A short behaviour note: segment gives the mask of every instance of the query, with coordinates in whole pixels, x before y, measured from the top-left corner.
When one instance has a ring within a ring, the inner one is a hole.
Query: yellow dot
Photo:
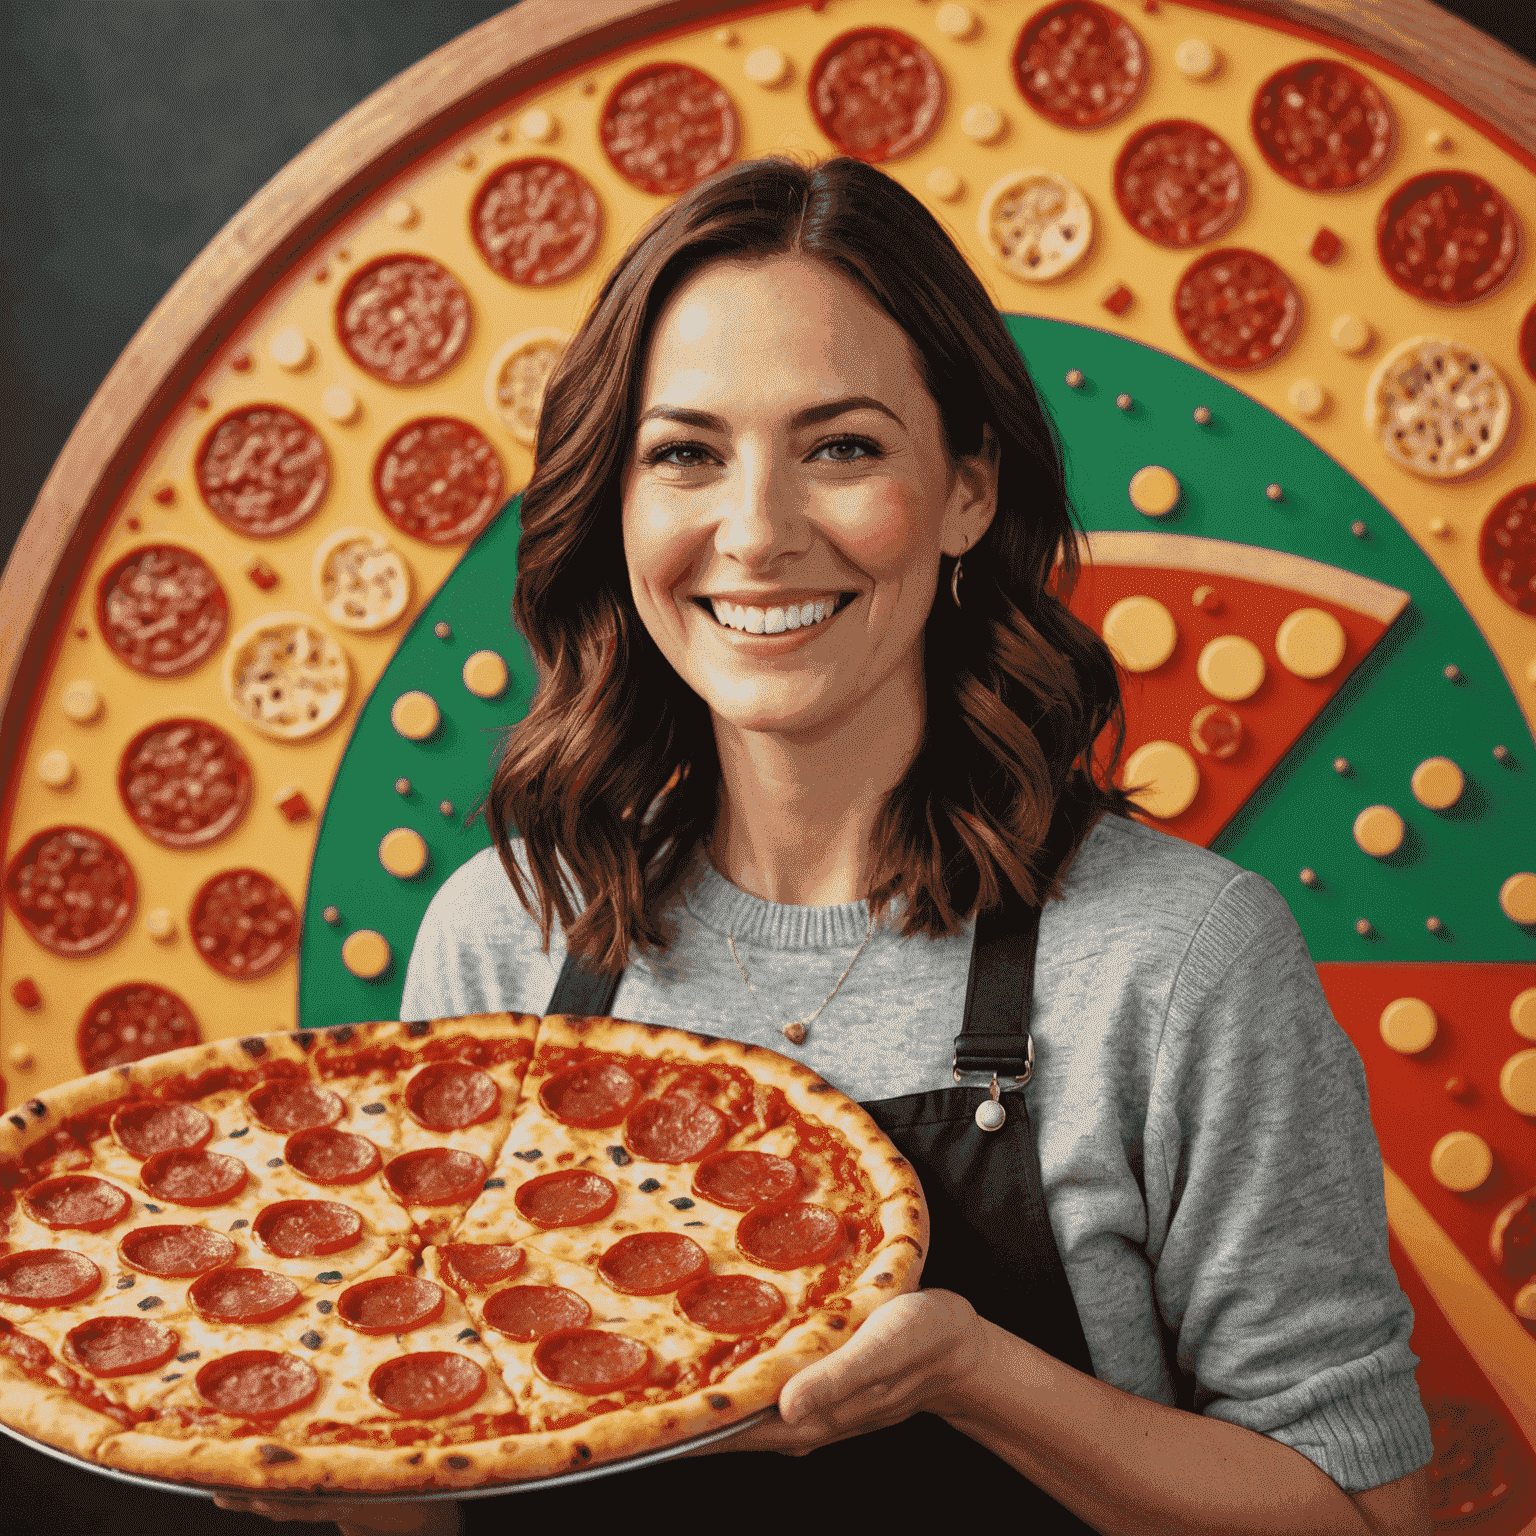
[[[1357,355],[1367,350],[1373,341],[1373,334],[1370,325],[1360,317],[1350,314],[1340,314],[1332,324],[1330,334],[1335,345],[1346,354]]]
[[[977,102],[966,108],[961,119],[961,130],[966,136],[979,143],[991,143],[1001,135],[1005,125],[1003,116],[995,106],[986,102]]]
[[[1519,1114],[1536,1117],[1536,1048],[1516,1052],[1507,1059],[1501,1068],[1499,1080],[1500,1092],[1506,1103]]]
[[[1181,493],[1180,482],[1170,470],[1158,465],[1149,465],[1138,470],[1130,480],[1128,489],[1129,499],[1136,510],[1150,517],[1159,518],[1167,516],[1177,507]]]
[[[1453,1131],[1440,1138],[1431,1151],[1430,1164],[1433,1177],[1443,1187],[1454,1192],[1467,1193],[1481,1187],[1492,1170],[1493,1155],[1486,1141],[1475,1133],[1467,1131]]]
[[[1499,892],[1499,903],[1506,916],[1516,923],[1525,925],[1536,924],[1536,873],[1520,872],[1509,876],[1503,883]]]
[[[1437,1019],[1433,1008],[1421,998],[1403,997],[1390,1002],[1382,1011],[1379,1022],[1381,1036],[1385,1043],[1394,1050],[1406,1055],[1416,1054],[1427,1048],[1434,1040],[1437,1030]]]
[[[959,40],[968,39],[976,29],[976,18],[966,5],[955,3],[946,3],[940,7],[935,16],[935,26],[941,34]]]
[[[1522,1286],[1513,1299],[1512,1307],[1516,1315],[1529,1326],[1536,1325],[1536,1279]]]
[[[400,735],[411,740],[423,740],[435,733],[440,721],[440,711],[434,699],[425,692],[413,690],[398,696],[391,709],[391,724]]]
[[[268,342],[268,352],[273,362],[290,371],[300,370],[308,363],[312,354],[311,344],[306,336],[296,326],[287,326],[274,333]]]
[[[1210,78],[1218,68],[1219,58],[1213,46],[1202,38],[1190,38],[1179,44],[1174,51],[1175,67],[1189,79],[1202,80]]]
[[[1266,672],[1264,659],[1257,646],[1245,638],[1233,635],[1224,635],[1212,640],[1203,648],[1197,663],[1197,673],[1202,684],[1211,695],[1226,702],[1236,702],[1252,697],[1263,683]]]
[[[1441,756],[1426,759],[1417,766],[1411,777],[1411,790],[1418,802],[1432,810],[1444,810],[1454,806],[1461,796],[1465,785],[1464,775],[1456,763],[1448,758]]]
[[[1141,594],[1121,599],[1109,609],[1103,621],[1103,637],[1126,670],[1135,673],[1148,672],[1162,665],[1171,655],[1177,642],[1177,627],[1168,609],[1156,599]]]
[[[1511,1024],[1517,1034],[1527,1039],[1536,1040],[1536,986],[1524,990],[1511,1001],[1509,1012]]]
[[[176,936],[176,924],[172,914],[167,908],[157,907],[148,911],[145,916],[144,927],[149,936],[159,942],[167,942]]]
[[[69,684],[62,694],[62,706],[66,715],[76,723],[88,723],[96,718],[102,707],[102,699],[99,691],[93,680],[79,679]]]
[[[379,844],[378,855],[381,864],[387,872],[401,879],[414,878],[427,864],[428,850],[423,838],[412,828],[398,827],[386,833]]]
[[[353,391],[344,384],[332,384],[323,391],[321,399],[321,409],[327,417],[341,424],[349,423],[357,417],[359,410],[359,402]]]
[[[779,48],[771,46],[765,46],[752,50],[743,61],[743,70],[748,80],[767,88],[777,87],[787,79],[790,68],[789,61]]]
[[[556,130],[556,123],[551,113],[545,108],[533,108],[523,114],[519,119],[518,128],[523,137],[533,142],[546,143],[554,138]]]
[[[494,650],[480,650],[467,657],[462,670],[462,676],[465,687],[473,694],[481,698],[495,698],[505,690],[508,680],[508,670],[505,660]]]
[[[383,935],[373,930],[361,929],[351,933],[343,943],[341,953],[343,963],[351,973],[363,979],[375,979],[387,969],[392,957],[389,944]]]
[[[1353,826],[1353,836],[1359,847],[1371,856],[1380,858],[1389,856],[1399,850],[1405,835],[1405,826],[1397,811],[1386,805],[1373,805],[1362,810],[1355,819]]]
[[[1137,785],[1147,786],[1134,795],[1137,806],[1146,813],[1160,819],[1170,819],[1179,815],[1193,803],[1200,781],[1199,769],[1192,755],[1182,747],[1169,741],[1153,741],[1134,751],[1124,766],[1124,783],[1134,791]]]
[[[931,170],[926,179],[927,190],[933,196],[945,201],[951,201],[959,197],[963,190],[963,182],[957,173],[949,166],[938,166]]]
[[[1293,674],[1306,679],[1319,679],[1333,672],[1343,659],[1347,646],[1346,634],[1340,621],[1332,614],[1318,608],[1301,608],[1288,615],[1277,631],[1276,648],[1280,661]]]
[[[74,782],[75,772],[73,762],[67,753],[57,748],[41,753],[36,763],[36,772],[42,783],[51,788],[61,790],[68,788]]]
[[[418,211],[413,204],[406,200],[398,200],[389,204],[385,211],[385,218],[396,227],[405,228],[413,226],[419,217]]]
[[[1320,416],[1329,402],[1326,390],[1313,379],[1302,377],[1293,381],[1286,392],[1290,404],[1297,413],[1309,419]]]

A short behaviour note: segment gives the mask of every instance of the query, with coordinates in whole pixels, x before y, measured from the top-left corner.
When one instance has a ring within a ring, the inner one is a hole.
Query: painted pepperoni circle
[[[598,1262],[599,1273],[618,1291],[636,1295],[655,1295],[673,1291],[708,1272],[708,1258],[703,1248],[691,1238],[683,1234],[666,1232],[640,1232],[623,1237],[607,1249]]]
[[[266,1206],[255,1218],[252,1229],[258,1241],[269,1252],[279,1257],[292,1258],[326,1255],[346,1250],[356,1244],[362,1236],[363,1223],[360,1214],[345,1204],[333,1202],[292,1200]]]
[[[336,1300],[336,1313],[351,1327],[366,1334],[397,1334],[409,1331],[435,1321],[444,1311],[445,1294],[440,1287],[427,1280],[407,1275],[390,1275],[371,1279],[349,1287]]]
[[[278,884],[260,870],[245,868],[220,873],[205,883],[194,898],[189,917],[190,933],[202,958],[219,973],[233,979],[255,979],[272,973],[298,948],[299,920],[292,902]]]
[[[338,298],[336,315],[339,339],[356,364],[372,376],[397,386],[428,383],[445,373],[459,359],[469,339],[471,316],[468,294],[455,276],[437,263],[420,255],[387,255],[365,265],[348,281]]]
[[[83,827],[59,826],[39,831],[26,841],[11,860],[6,879],[6,895],[13,912],[30,935],[49,952],[64,958],[84,958],[104,951],[126,932],[134,909],[137,891],[130,864],[118,848],[103,835]]]
[[[43,1180],[26,1191],[24,1201],[29,1213],[35,1220],[55,1230],[70,1229],[94,1232],[104,1230],[125,1217],[132,1208],[132,1199],[125,1191],[101,1178],[84,1174],[66,1174]]]
[[[179,1346],[179,1337],[176,1332],[146,1318],[109,1316],[92,1319],[73,1328],[65,1336],[63,1353],[70,1362],[99,1378],[112,1378],[145,1373],[163,1366],[175,1355]]]
[[[479,1157],[464,1151],[442,1147],[429,1147],[405,1153],[393,1159],[385,1168],[385,1178],[400,1199],[409,1205],[440,1206],[469,1200],[482,1189],[489,1170]]]
[[[461,1061],[442,1061],[429,1064],[410,1078],[405,1088],[405,1102],[408,1113],[424,1128],[439,1132],[459,1130],[492,1119],[499,1105],[500,1093],[495,1081],[484,1071]]]
[[[1489,583],[1504,601],[1522,613],[1536,615],[1536,482],[1514,488],[1497,502],[1485,519],[1481,533],[1479,551],[1482,570]]]
[[[193,551],[170,544],[140,546],[111,565],[97,587],[96,612],[99,628],[110,649],[131,668],[151,677],[170,678],[186,675],[213,654],[225,637],[228,621],[228,598],[211,568]]]
[[[297,1285],[287,1277],[257,1268],[232,1268],[220,1267],[195,1280],[188,1290],[189,1300],[201,1316],[210,1321],[243,1324],[256,1324],[269,1322],[287,1314],[299,1305],[303,1295]]]
[[[741,139],[739,120],[729,97],[714,79],[689,65],[670,62],[648,64],[624,77],[614,88],[603,109],[600,130],[604,150],[618,173],[645,193],[672,194],[683,192],[733,160]]]
[[[1377,224],[1377,244],[1381,263],[1394,283],[1414,296],[1444,305],[1461,305],[1479,301],[1500,286],[1515,267],[1519,244],[1519,225],[1509,202],[1490,183],[1466,171],[1436,171],[1413,177],[1394,192],[1381,209]]]
[[[1147,54],[1138,33],[1118,15],[1092,0],[1065,0],[1035,13],[1022,31],[1013,56],[1014,78],[1022,95],[1037,112],[1052,122],[1067,128],[1096,128],[1114,120],[1130,107],[1142,90],[1147,74]]]
[[[247,1103],[253,1116],[261,1126],[271,1131],[286,1134],[335,1124],[345,1114],[345,1105],[341,1097],[332,1091],[302,1080],[288,1079],[273,1079],[259,1085],[247,1094]]]
[[[159,1225],[138,1228],[126,1234],[118,1244],[118,1255],[130,1268],[161,1278],[193,1278],[231,1263],[236,1256],[236,1245],[229,1237],[204,1227],[192,1225]]]
[[[90,1072],[129,1063],[158,1053],[200,1043],[201,1031],[187,1004],[175,994],[153,983],[141,982],[116,986],[97,997],[86,1010],[77,1031],[77,1049],[83,1067]]]
[[[1481,1401],[1427,1395],[1424,1401],[1435,1456],[1429,1467],[1430,1514],[1437,1526],[1483,1515],[1505,1502],[1512,1490],[1516,1454],[1509,1426],[1495,1409]]]
[[[240,406],[211,427],[198,453],[195,470],[200,493],[213,514],[238,533],[251,537],[272,537],[293,531],[316,513],[332,478],[329,457],[323,439],[313,425],[275,403]]]
[[[378,1172],[382,1165],[382,1158],[378,1147],[365,1137],[327,1127],[316,1127],[295,1133],[285,1141],[284,1159],[295,1171],[312,1182],[329,1185],[348,1185],[362,1182]]]
[[[1301,325],[1302,301],[1294,284],[1271,259],[1255,251],[1231,248],[1211,252],[1197,259],[1181,277],[1175,296],[1175,316],[1188,341],[1201,358],[1214,366],[1242,370],[1261,367],[1277,358],[1293,341]]]
[[[531,1342],[553,1332],[582,1327],[591,1319],[590,1304],[578,1293],[559,1286],[523,1285],[498,1291],[487,1299],[483,1311],[484,1321],[499,1332],[519,1342]]]
[[[170,1150],[156,1153],[141,1166],[140,1177],[144,1187],[158,1198],[181,1205],[202,1207],[222,1204],[238,1195],[247,1182],[248,1171],[243,1161],[227,1155],[205,1151]]]
[[[394,434],[379,453],[373,471],[374,492],[381,510],[397,528],[413,537],[437,545],[462,543],[475,536],[489,523],[502,503],[504,482],[501,463],[487,439],[473,426],[457,418],[437,417],[411,421]]]
[[[573,1169],[555,1172],[529,1180],[518,1187],[514,1196],[515,1207],[525,1218],[539,1226],[548,1229],[575,1226],[601,1219],[611,1213],[617,1201],[617,1189],[613,1183],[599,1174]]]
[[[749,1259],[774,1270],[788,1270],[821,1262],[831,1257],[842,1243],[844,1235],[841,1221],[831,1209],[811,1203],[780,1202],[759,1207],[745,1215],[737,1226],[736,1241],[739,1251]]]
[[[195,719],[171,719],[150,726],[131,741],[121,757],[117,784],[123,802],[138,828],[158,844],[179,850],[211,845],[235,829],[247,814],[252,794],[252,773],[244,754],[230,736],[209,722]]]
[[[787,1200],[800,1190],[803,1178],[796,1165],[788,1159],[752,1150],[721,1151],[704,1159],[694,1174],[693,1192],[721,1207],[744,1212],[766,1202]]]
[[[903,157],[918,150],[936,131],[945,106],[944,78],[932,54],[913,38],[893,29],[865,28],[842,34],[827,45],[810,70],[810,100],[821,131],[845,154],[865,162],[878,163]]]
[[[215,1127],[210,1117],[193,1105],[181,1103],[158,1104],[147,1100],[124,1106],[111,1116],[111,1130],[118,1143],[132,1156],[142,1161],[157,1153],[177,1150],[196,1151],[205,1146],[212,1137]]]
[[[454,1414],[468,1407],[482,1395],[487,1381],[482,1368],[466,1356],[454,1352],[428,1351],[398,1357],[377,1367],[368,1381],[370,1392],[383,1406],[404,1417],[428,1418]]]
[[[729,1121],[709,1104],[682,1094],[669,1094],[661,1098],[644,1100],[631,1113],[625,1122],[624,1143],[635,1156],[648,1161],[678,1163],[697,1160],[716,1150],[730,1131]]]
[[[290,1354],[261,1350],[238,1351],[209,1362],[199,1370],[194,1382],[198,1393],[211,1407],[236,1417],[271,1421],[308,1405],[320,1391],[320,1377],[306,1361]]]
[[[1392,149],[1394,134],[1391,112],[1377,88],[1360,72],[1337,60],[1314,58],[1289,63],[1268,78],[1255,95],[1251,117],[1252,130],[1259,149],[1272,169],[1296,186],[1322,192],[1349,190],[1368,182],[1384,168]]]
[[[640,1086],[632,1076],[615,1062],[584,1062],[549,1079],[540,1089],[540,1101],[545,1110],[565,1124],[580,1128],[605,1128],[619,1125],[641,1094]]]
[[[736,1335],[754,1332],[770,1326],[782,1317],[786,1308],[786,1299],[776,1286],[758,1277],[744,1274],[706,1275],[678,1291],[677,1304],[682,1315],[697,1326],[715,1332]]]
[[[1116,162],[1114,174],[1116,198],[1126,219],[1141,233],[1159,245],[1179,248],[1202,244],[1226,232],[1241,214],[1246,191],[1243,171],[1231,150],[1217,134],[1200,124],[1184,120],[1166,120],[1143,127],[1128,140]]]
[[[1519,334],[1518,348],[1522,363],[1531,379],[1536,380],[1536,304],[1533,304],[1524,317]]]
[[[514,161],[495,169],[482,185],[473,206],[471,225],[476,243],[489,265],[508,281],[535,288],[560,281],[582,269],[595,253],[601,229],[601,210],[595,190],[575,168],[554,159],[538,157]]]
[[[0,1258],[0,1300],[37,1308],[69,1305],[86,1297],[96,1290],[101,1280],[100,1267],[83,1255],[64,1249],[18,1251]]]
[[[647,1346],[625,1336],[591,1329],[575,1328],[546,1335],[534,1349],[533,1359],[536,1370],[546,1381],[589,1395],[596,1395],[622,1389],[641,1380],[650,1372],[651,1356]]]
[[[439,1251],[446,1271],[463,1286],[484,1289],[512,1278],[522,1268],[525,1257],[522,1247],[510,1244],[482,1244],[462,1242],[444,1245]]]

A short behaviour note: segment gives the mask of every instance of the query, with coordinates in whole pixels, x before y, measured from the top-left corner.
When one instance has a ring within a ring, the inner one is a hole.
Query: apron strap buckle
[[[964,1034],[955,1038],[955,1055],[952,1069],[954,1082],[963,1086],[989,1086],[1001,1074],[1012,1077],[1009,1088],[1021,1088],[1031,1080],[1034,1067],[1034,1049],[1032,1033],[1027,1030],[1004,1037]]]

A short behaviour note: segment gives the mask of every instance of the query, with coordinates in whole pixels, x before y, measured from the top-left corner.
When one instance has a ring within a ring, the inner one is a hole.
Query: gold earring
[[[959,593],[959,585],[962,573],[962,563],[964,551],[962,549],[961,555],[957,557],[952,573],[951,588],[952,597],[956,607],[962,607]]]

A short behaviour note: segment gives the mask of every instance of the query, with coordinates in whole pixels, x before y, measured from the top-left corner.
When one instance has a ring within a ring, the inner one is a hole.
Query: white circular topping
[[[337,642],[307,615],[294,612],[266,614],[244,627],[231,641],[225,654],[222,680],[225,697],[231,708],[255,729],[280,740],[301,740],[320,733],[341,714],[351,693],[351,674],[348,658]]]
[[[519,442],[530,448],[535,445],[542,398],[546,384],[568,340],[566,332],[549,328],[539,328],[520,333],[502,345],[491,359],[485,379],[484,394],[487,406]]]
[[[404,558],[380,532],[360,527],[338,529],[317,547],[312,564],[312,585],[330,621],[355,632],[374,632],[394,623],[406,609],[411,595],[411,574]]]
[[[1391,1049],[1405,1055],[1417,1054],[1427,1048],[1434,1040],[1437,1032],[1437,1017],[1433,1008],[1422,999],[1410,996],[1398,998],[1388,1003],[1379,1017],[1379,1029],[1382,1039]]]
[[[1436,1181],[1448,1190],[1459,1193],[1469,1193],[1482,1185],[1492,1171],[1493,1155],[1488,1143],[1474,1132],[1458,1130],[1447,1133],[1437,1141],[1430,1154],[1431,1172]]]
[[[415,224],[419,216],[416,207],[408,200],[400,199],[389,204],[385,211],[385,217],[392,224],[399,228],[408,228]]]
[[[80,679],[72,682],[64,689],[61,702],[65,714],[76,723],[88,723],[98,716],[102,707],[102,700],[99,690],[92,680]]]
[[[1347,648],[1347,637],[1340,620],[1325,610],[1306,607],[1292,611],[1280,624],[1276,637],[1276,650],[1282,664],[1294,675],[1310,680],[1325,677],[1334,671],[1342,661]]]
[[[1340,314],[1333,322],[1330,329],[1331,339],[1340,350],[1350,355],[1358,355],[1369,349],[1374,340],[1374,334],[1369,324],[1359,317],[1351,314]]]
[[[748,80],[765,87],[774,87],[783,83],[788,77],[790,70],[789,61],[781,50],[771,45],[752,50],[743,61],[743,71]]]
[[[1125,764],[1123,780],[1140,810],[1159,819],[1172,819],[1188,809],[1198,791],[1201,775],[1194,757],[1184,748],[1175,743],[1160,740],[1149,743],[1133,752]]]
[[[528,110],[519,118],[518,127],[521,136],[533,142],[546,143],[552,140],[556,133],[556,123],[554,117],[547,109],[540,107]]]
[[[1202,650],[1197,662],[1197,674],[1202,685],[1215,697],[1226,702],[1239,702],[1252,696],[1263,683],[1266,673],[1264,658],[1257,646],[1243,636],[1229,634],[1212,639]]]
[[[359,402],[353,391],[344,384],[332,384],[325,389],[321,398],[321,408],[325,415],[339,424],[349,423],[356,419],[359,412]]]
[[[986,144],[994,141],[1002,134],[1005,124],[1002,115],[993,104],[979,101],[966,108],[961,119],[961,130],[966,136],[979,143]]]
[[[1058,174],[1040,167],[1011,171],[992,186],[982,198],[977,220],[980,236],[1000,264],[1013,275],[1030,282],[1048,281],[1073,269],[1087,253],[1093,237],[1093,217],[1086,198],[1075,185]]]
[[[268,353],[273,362],[290,371],[302,369],[310,360],[312,349],[309,340],[297,326],[287,326],[274,333],[268,341]]]
[[[1215,74],[1219,65],[1219,56],[1211,44],[1204,39],[1196,37],[1185,40],[1176,47],[1174,54],[1174,62],[1177,69],[1189,79],[1204,80]]]
[[[948,166],[938,166],[929,171],[925,184],[928,192],[933,196],[945,201],[952,201],[958,198],[963,191],[964,185],[958,174]]]
[[[957,3],[946,3],[940,7],[935,16],[935,24],[938,31],[945,36],[960,40],[968,39],[976,29],[976,17],[967,6]]]
[[[1316,381],[1309,378],[1298,378],[1291,383],[1288,390],[1288,402],[1298,414],[1310,419],[1322,414],[1328,403],[1327,391]]]
[[[146,912],[144,923],[146,932],[158,942],[167,942],[175,936],[176,926],[172,913],[167,908],[157,907]]]
[[[1511,392],[1487,356],[1445,338],[1415,336],[1393,348],[1375,370],[1366,391],[1365,420],[1384,452],[1395,464],[1426,477],[1443,480],[1458,478],[1481,468],[1497,454],[1509,427],[1512,411]]]
[[[1172,654],[1177,641],[1177,626],[1169,610],[1159,601],[1149,596],[1133,595],[1120,600],[1109,609],[1104,618],[1102,628],[1103,638],[1125,670],[1135,673],[1149,672],[1162,665]]]
[[[41,753],[36,762],[36,770],[38,777],[44,785],[57,790],[67,789],[73,782],[75,775],[74,764],[67,753],[59,749],[53,749]]]

